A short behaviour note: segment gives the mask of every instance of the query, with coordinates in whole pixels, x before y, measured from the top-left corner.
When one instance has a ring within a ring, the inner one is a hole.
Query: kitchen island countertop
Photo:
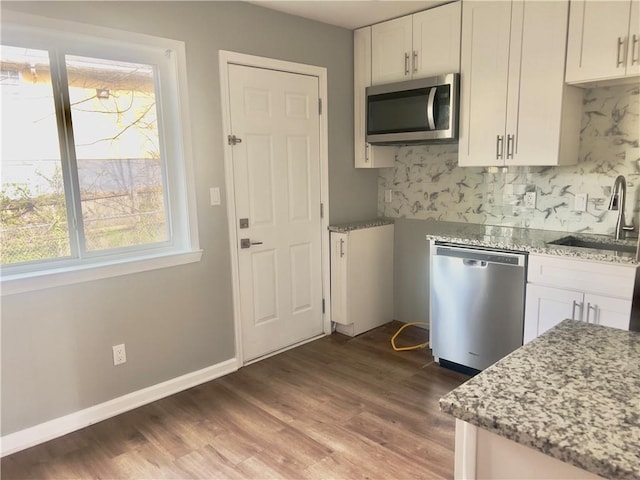
[[[448,394],[439,401],[441,409],[459,419],[603,477],[614,479],[640,479],[640,334],[571,320],[565,320],[541,336],[510,354]]]
[[[613,243],[628,246],[635,246],[635,240],[615,240],[608,236],[522,228],[449,222],[434,221],[428,223],[426,239],[431,240],[443,241],[466,245],[520,251],[531,253],[569,257],[580,259],[634,265],[638,264],[635,258],[635,254],[560,245],[552,245],[548,243],[569,236],[591,241]]]

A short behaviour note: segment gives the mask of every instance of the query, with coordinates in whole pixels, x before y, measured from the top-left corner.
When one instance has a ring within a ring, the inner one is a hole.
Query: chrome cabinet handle
[[[429,129],[433,131],[436,129],[434,113],[434,105],[435,101],[436,87],[432,87],[429,92],[427,107],[427,118]]]
[[[407,74],[408,76],[410,72],[409,65],[409,53],[407,52],[405,52],[405,77]]]
[[[581,313],[580,314],[580,319],[582,316],[582,312],[583,304],[575,301],[574,299],[572,307],[572,315],[571,319],[576,320],[576,314],[575,316],[576,311],[576,307],[580,306]]]
[[[639,42],[640,39],[635,33],[632,37],[632,46],[631,61],[631,65],[636,65],[634,64],[640,63],[640,55],[636,55],[636,48]]]
[[[365,163],[368,163],[369,161],[369,148],[370,146],[367,142],[365,145]]]
[[[496,146],[496,159],[503,159],[504,145],[504,136],[500,135],[497,135]]]
[[[586,322],[590,324],[590,311],[593,310],[594,312],[594,316],[593,323],[596,324],[597,322],[597,306],[595,305],[591,305],[591,303],[587,303],[587,311]]]
[[[417,62],[418,52],[414,50],[413,53],[412,63],[413,65],[413,73],[417,73],[418,69],[417,66]]]
[[[627,51],[626,44],[627,38],[618,37],[617,44],[617,60],[616,67],[626,66]],[[621,51],[622,53],[622,60],[621,57]]]
[[[514,144],[515,136],[516,135],[512,134],[511,135],[507,135],[507,153],[506,158],[508,159],[512,159],[514,154]]]
[[[339,249],[340,257],[344,257],[344,253],[343,249],[344,243],[344,239],[340,239],[340,247]]]

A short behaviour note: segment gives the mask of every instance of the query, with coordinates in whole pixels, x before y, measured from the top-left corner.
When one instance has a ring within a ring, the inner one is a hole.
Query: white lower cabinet
[[[580,312],[577,307],[582,304],[584,294],[580,292],[532,284],[528,284],[526,292],[525,321],[523,343],[527,343],[562,321],[568,318],[579,319]]]
[[[336,329],[339,333],[354,336],[393,320],[393,258],[394,228],[392,224],[358,229],[345,232],[331,232],[331,320],[336,323]]]
[[[579,320],[600,325],[629,330],[636,265],[620,265],[561,258],[530,255],[529,259],[528,280],[526,293],[525,320],[523,342],[527,343],[565,319]]]
[[[632,303],[631,299],[624,299],[592,294],[585,294],[584,298],[585,312],[584,310],[583,320],[591,323],[625,330],[629,330],[629,325]]]

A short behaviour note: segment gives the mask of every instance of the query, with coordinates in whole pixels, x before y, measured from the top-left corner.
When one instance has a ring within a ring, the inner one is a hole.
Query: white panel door
[[[242,141],[233,147],[233,171],[237,220],[248,218],[248,229],[236,224],[238,239],[249,239],[251,245],[247,248],[239,247],[240,309],[244,361],[252,360],[323,333],[322,300],[319,132],[318,83],[317,77],[237,65],[229,65],[231,132]]]

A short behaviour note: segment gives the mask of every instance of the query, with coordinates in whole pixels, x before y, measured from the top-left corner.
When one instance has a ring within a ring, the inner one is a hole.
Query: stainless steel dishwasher
[[[443,366],[460,370],[483,370],[523,344],[524,309],[527,257],[526,253],[491,249],[473,248],[442,242],[435,242],[431,244],[430,294],[431,345],[435,360]]]

